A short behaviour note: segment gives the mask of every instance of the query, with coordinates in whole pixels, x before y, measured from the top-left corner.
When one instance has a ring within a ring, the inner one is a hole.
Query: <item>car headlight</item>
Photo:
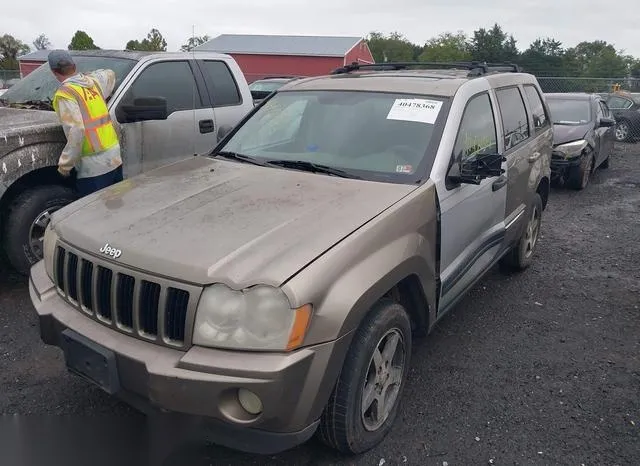
[[[53,266],[55,254],[55,249],[58,238],[58,236],[49,224],[45,230],[43,241],[43,258],[47,275],[53,280]]]
[[[581,154],[583,150],[587,147],[588,143],[586,140],[578,140],[567,143],[558,145],[554,150],[554,152],[560,153],[566,158],[574,157]]]
[[[197,308],[194,329],[193,344],[202,346],[232,349],[255,350],[289,351],[297,348],[302,344],[311,316],[311,305],[306,305],[293,310],[283,290],[271,286],[261,285],[239,291],[233,290],[222,284],[214,284],[203,291]]]

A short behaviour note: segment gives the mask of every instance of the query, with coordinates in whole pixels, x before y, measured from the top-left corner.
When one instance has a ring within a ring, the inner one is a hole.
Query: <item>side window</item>
[[[131,105],[135,99],[146,97],[164,97],[167,101],[167,110],[169,115],[174,112],[202,107],[200,96],[197,90],[195,80],[190,66],[187,61],[171,61],[152,64],[142,71],[127,91],[119,105]]]
[[[497,146],[496,125],[489,95],[485,93],[474,97],[470,100],[464,112],[454,148],[454,157],[456,161],[462,160],[480,154],[492,154],[497,152]]]
[[[609,109],[608,107],[604,101],[599,101],[599,105],[603,114],[605,118],[611,118],[611,114]]]
[[[498,103],[501,111],[501,117],[504,130],[504,142],[506,151],[516,146],[530,136],[530,132],[526,110],[520,90],[516,87],[501,89],[496,91]]]
[[[633,102],[627,99],[617,96],[613,96],[608,99],[607,104],[610,109],[622,110],[630,108],[633,104]]]
[[[549,123],[542,100],[535,86],[531,85],[525,85],[524,88],[526,94],[532,111],[534,126],[536,133],[540,132],[548,127]]]
[[[233,75],[227,65],[222,61],[217,60],[215,61],[205,61],[201,62],[204,75],[208,86],[212,86],[211,92],[213,93],[212,97],[214,107],[237,105],[241,104],[241,97]]]

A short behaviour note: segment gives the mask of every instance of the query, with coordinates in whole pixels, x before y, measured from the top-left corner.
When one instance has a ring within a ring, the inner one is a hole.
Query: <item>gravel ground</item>
[[[206,444],[186,444],[176,448],[164,465],[272,464],[311,465],[347,464],[370,465],[392,464],[439,465],[517,464],[522,465],[640,465],[640,196],[640,145],[618,145],[609,170],[598,170],[585,192],[554,190],[543,219],[543,233],[535,263],[526,273],[510,277],[493,270],[439,326],[430,337],[417,343],[400,415],[392,432],[378,448],[358,458],[340,459],[314,441],[280,455],[264,457],[243,454]],[[42,344],[24,280],[0,272],[0,412],[7,414],[113,414],[132,426],[140,424],[142,416],[79,379],[66,373],[59,350]]]

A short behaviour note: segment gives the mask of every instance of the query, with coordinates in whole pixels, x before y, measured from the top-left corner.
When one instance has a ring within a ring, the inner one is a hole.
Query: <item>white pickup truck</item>
[[[104,68],[112,69],[117,75],[116,89],[108,101],[110,113],[119,134],[123,154],[125,178],[192,156],[205,154],[254,107],[251,91],[237,63],[229,55],[206,52],[143,52],[98,50],[72,52],[79,72]],[[18,82],[0,97],[0,249],[14,269],[24,274],[42,257],[42,238],[51,213],[77,199],[69,183],[57,174],[57,161],[66,141],[63,131],[51,106],[51,99],[59,84],[45,64]]]

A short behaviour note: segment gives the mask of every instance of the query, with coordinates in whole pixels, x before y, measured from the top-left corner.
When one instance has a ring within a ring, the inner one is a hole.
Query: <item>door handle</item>
[[[529,163],[533,163],[539,159],[541,155],[540,152],[535,152],[531,155],[530,155],[528,159]]]
[[[199,129],[201,133],[209,133],[214,131],[214,123],[212,119],[207,119],[205,120],[200,120],[199,123]]]
[[[494,192],[506,186],[508,179],[506,176],[502,175],[497,180],[492,183],[492,191]]]

